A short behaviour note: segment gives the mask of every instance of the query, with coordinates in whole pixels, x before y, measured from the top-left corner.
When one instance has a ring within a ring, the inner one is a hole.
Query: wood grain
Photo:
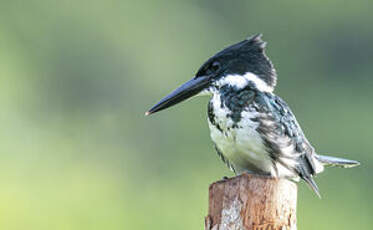
[[[252,174],[242,174],[242,175],[228,179],[216,182],[210,185],[209,190],[209,204],[208,215],[205,220],[205,230],[296,230],[296,213],[297,191],[297,184],[286,179],[277,179],[272,177]]]

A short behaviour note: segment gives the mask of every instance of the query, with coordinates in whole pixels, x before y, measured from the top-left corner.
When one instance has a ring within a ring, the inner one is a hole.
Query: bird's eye
[[[215,61],[214,62],[206,64],[203,65],[199,70],[196,75],[196,77],[203,76],[210,76],[210,77],[217,73],[221,68],[221,66],[219,62]]]
[[[216,61],[212,63],[211,68],[212,72],[214,72],[214,73],[220,70],[220,63]]]

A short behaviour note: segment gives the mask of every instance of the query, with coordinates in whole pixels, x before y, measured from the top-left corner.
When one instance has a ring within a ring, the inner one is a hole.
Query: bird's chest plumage
[[[239,173],[247,170],[256,171],[270,172],[272,167],[271,159],[268,153],[260,135],[257,131],[259,123],[255,119],[258,115],[258,113],[250,108],[250,91],[239,95],[214,94],[209,103],[208,110],[208,120],[211,138],[215,144],[217,149],[225,160],[229,162],[236,172]]]

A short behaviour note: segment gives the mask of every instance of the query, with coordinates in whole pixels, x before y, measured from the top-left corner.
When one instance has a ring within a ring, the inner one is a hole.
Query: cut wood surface
[[[216,182],[210,185],[209,190],[209,204],[208,215],[205,219],[205,230],[296,230],[296,213],[297,191],[297,185],[293,182],[286,179],[277,179],[272,177],[252,174],[242,174],[242,175]]]

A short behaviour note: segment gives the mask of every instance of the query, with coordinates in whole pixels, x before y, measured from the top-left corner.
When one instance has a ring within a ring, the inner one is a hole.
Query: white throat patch
[[[243,88],[248,85],[249,81],[253,82],[256,85],[257,89],[263,92],[273,92],[273,87],[271,87],[256,75],[250,72],[248,72],[243,75],[228,75],[224,77],[223,77],[218,81],[215,84],[220,87],[224,85],[229,85],[234,86],[240,89]]]

